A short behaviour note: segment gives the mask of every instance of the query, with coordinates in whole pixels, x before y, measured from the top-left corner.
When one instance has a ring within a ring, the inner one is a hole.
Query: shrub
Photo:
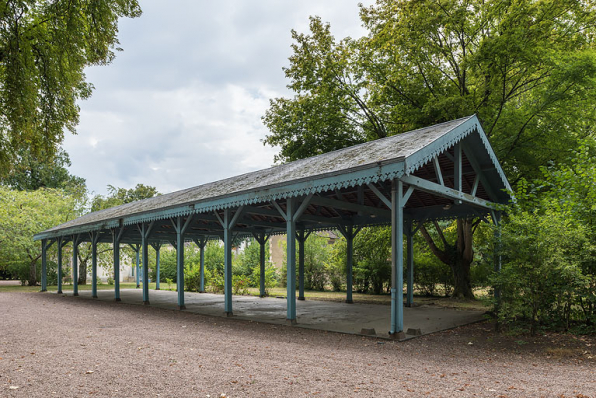
[[[244,295],[248,294],[248,288],[250,284],[250,280],[248,277],[239,275],[235,275],[232,278],[233,295]]]
[[[268,296],[271,289],[277,286],[279,277],[277,273],[277,269],[270,263],[265,266],[265,295]],[[252,281],[251,285],[254,287],[260,287],[260,264],[252,268]]]

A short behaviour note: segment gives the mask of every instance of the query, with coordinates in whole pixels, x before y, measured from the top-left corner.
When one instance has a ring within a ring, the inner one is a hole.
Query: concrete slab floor
[[[377,337],[389,338],[390,324],[390,306],[371,304],[351,304],[326,301],[306,300],[297,302],[297,327],[353,334],[360,334],[362,329],[374,329]],[[419,329],[422,335],[452,328],[484,320],[484,311],[457,310],[424,305],[404,309],[404,333],[411,329]],[[286,299],[268,297],[264,298],[253,296],[233,296],[233,318],[273,324],[286,324]],[[220,294],[185,292],[186,312],[212,316],[225,317],[224,306],[224,296]],[[150,290],[149,295],[150,306],[178,310],[177,299],[177,292],[162,290]],[[143,305],[142,289],[122,289],[120,294],[122,303]],[[98,300],[107,301],[114,301],[114,292],[109,290],[98,290]],[[79,298],[92,299],[90,291],[79,291]],[[72,295],[72,291],[64,291],[65,295]],[[407,334],[407,338],[415,336]]]

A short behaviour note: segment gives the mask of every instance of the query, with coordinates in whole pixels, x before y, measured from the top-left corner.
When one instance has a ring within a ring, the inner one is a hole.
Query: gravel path
[[[475,325],[399,343],[348,335],[197,315],[149,307],[85,300],[51,294],[29,293],[0,293],[0,397],[70,397],[93,396],[126,397],[136,396],[185,397],[294,397],[306,396],[325,397],[361,396],[366,397],[479,397],[596,397],[596,362],[576,355],[545,355],[541,352],[519,351],[512,348],[499,349],[483,341],[494,341],[486,326]],[[585,343],[590,348],[594,341]]]

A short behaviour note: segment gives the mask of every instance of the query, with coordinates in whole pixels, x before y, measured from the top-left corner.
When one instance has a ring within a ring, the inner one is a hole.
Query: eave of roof
[[[285,164],[202,185],[88,214],[35,235],[36,240],[95,230],[114,228],[119,226],[223,209],[316,193],[393,179],[412,172],[432,158],[475,131],[481,136],[505,187],[509,186],[475,115],[452,121],[373,141]]]

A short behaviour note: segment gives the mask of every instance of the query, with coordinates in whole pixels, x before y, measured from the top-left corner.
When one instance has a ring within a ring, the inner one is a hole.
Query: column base
[[[63,294],[62,290],[58,290],[56,294]]]
[[[137,285],[136,288],[139,289],[140,287],[140,285]]]
[[[268,296],[266,295],[259,295],[260,298],[264,298]]]
[[[227,318],[228,317],[233,317],[233,312],[225,312]]]
[[[186,306],[185,305],[181,305],[181,307],[179,304],[178,309],[181,310],[185,310],[186,308]]]
[[[40,292],[47,292],[47,289],[41,289]]]
[[[79,296],[79,293],[73,293],[73,296]]]
[[[207,291],[204,290],[200,290],[199,293],[204,293]]]
[[[143,301],[143,304],[146,305],[150,305],[150,302],[148,301]]]
[[[158,287],[157,286],[155,290],[162,290]]]
[[[345,303],[349,304],[353,304],[354,303],[353,300],[350,299],[348,300],[349,299],[345,300]]]
[[[115,298],[114,301],[117,302],[121,302],[121,298],[117,297],[119,298]]]
[[[92,295],[92,298],[96,299],[99,297],[96,295]]]
[[[404,306],[407,307],[412,307],[412,304],[410,303],[405,303]]]
[[[290,326],[296,325],[297,324],[297,320],[295,319],[286,319],[286,324]]]
[[[304,301],[305,299],[305,297],[298,297],[297,300]]]
[[[389,336],[389,337],[394,340],[403,340],[406,338],[406,334],[402,331],[398,332],[392,333],[390,331]]]

